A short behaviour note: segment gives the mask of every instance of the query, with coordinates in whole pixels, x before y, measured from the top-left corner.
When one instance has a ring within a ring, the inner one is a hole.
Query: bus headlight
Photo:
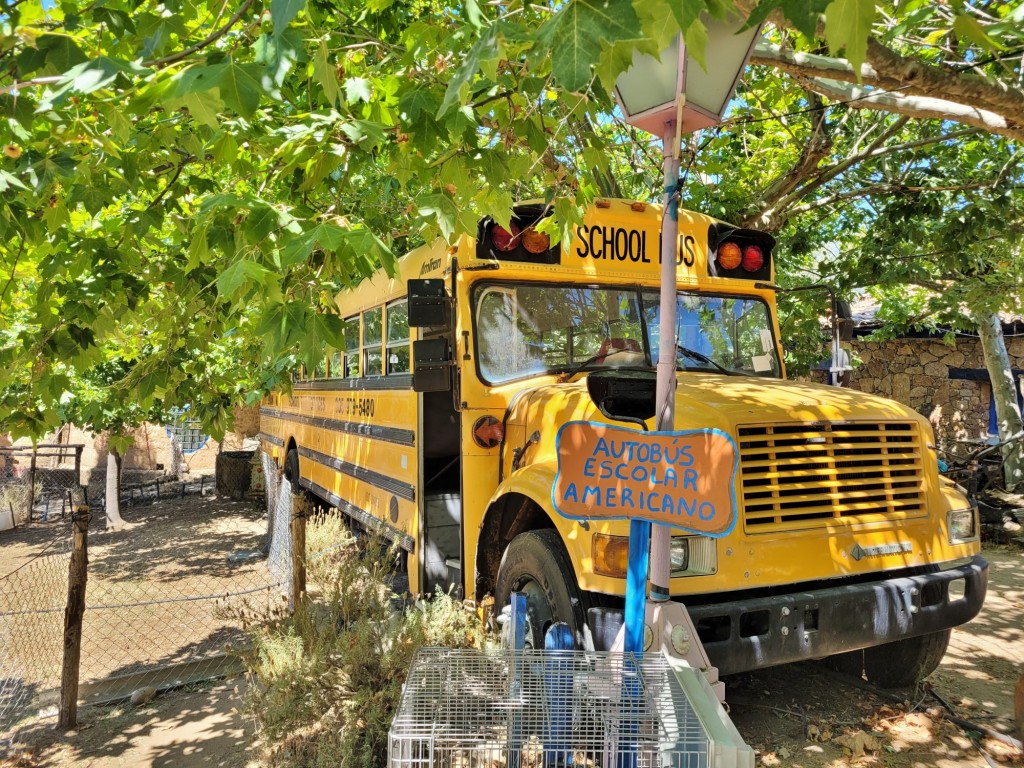
[[[717,572],[717,552],[715,539],[705,536],[672,536],[670,552],[670,576],[674,578],[701,575],[709,575]],[[629,541],[629,537],[595,534],[592,540],[593,569],[596,574],[618,578],[625,578],[627,573]]]
[[[672,537],[670,554],[671,560],[671,577],[682,577],[713,574],[717,572],[717,548],[715,539],[705,536],[696,535]]]
[[[689,561],[689,539],[685,537],[673,537],[671,540],[670,559],[671,563],[671,574],[675,575],[680,572],[686,571]]]
[[[959,543],[975,540],[978,536],[977,513],[976,507],[964,509],[952,510],[947,513],[947,526],[949,543]]]

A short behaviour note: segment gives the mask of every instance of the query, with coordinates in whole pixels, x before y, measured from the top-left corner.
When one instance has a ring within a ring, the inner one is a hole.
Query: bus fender
[[[480,527],[479,545],[476,555],[476,589],[479,598],[493,590],[499,564],[509,542],[521,533],[544,528],[556,529],[577,573],[581,563],[588,555],[582,551],[584,546],[576,524],[554,511],[551,495],[557,469],[554,464],[536,463],[515,472],[500,484],[490,499]]]

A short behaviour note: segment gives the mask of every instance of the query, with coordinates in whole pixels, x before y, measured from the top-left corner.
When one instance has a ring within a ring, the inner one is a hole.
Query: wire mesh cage
[[[579,651],[482,651],[433,648],[420,650],[413,662],[389,736],[389,768],[535,768],[571,765],[580,768],[707,768],[711,739],[669,664],[661,656]]]

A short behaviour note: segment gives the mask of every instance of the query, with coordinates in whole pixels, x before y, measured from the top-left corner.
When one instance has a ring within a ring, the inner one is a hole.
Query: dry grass
[[[266,762],[278,766],[375,768],[386,764],[388,733],[411,660],[417,649],[424,646],[475,647],[482,641],[474,619],[458,602],[440,594],[429,601],[409,605],[393,591],[395,555],[377,541],[356,541],[336,518],[327,518],[307,528],[310,557],[308,580],[312,597],[287,620],[275,622],[254,634],[254,649],[248,656],[251,705],[260,727],[260,739]]]

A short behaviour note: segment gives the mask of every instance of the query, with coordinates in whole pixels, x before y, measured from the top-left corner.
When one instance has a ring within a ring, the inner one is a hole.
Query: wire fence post
[[[305,543],[306,525],[306,503],[302,496],[298,494],[293,497],[292,504],[291,532],[292,546],[292,593],[296,609],[304,597],[306,590],[306,547]]]
[[[65,730],[76,727],[81,649],[82,628],[85,609],[88,557],[87,548],[88,528],[90,517],[88,506],[81,506],[75,512],[72,519],[73,543],[69,567],[68,592],[64,625],[63,659],[58,720],[58,729]]]
[[[34,505],[36,481],[37,453],[35,449],[33,449],[30,462],[29,485],[27,520],[30,524],[32,520],[32,513]]]

